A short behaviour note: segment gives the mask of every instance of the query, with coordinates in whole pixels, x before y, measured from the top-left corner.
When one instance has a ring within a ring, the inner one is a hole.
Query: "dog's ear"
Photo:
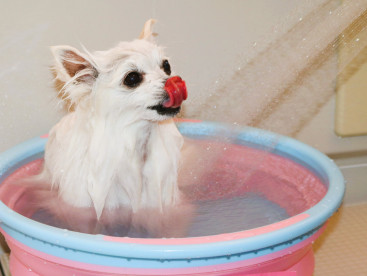
[[[144,25],[143,29],[139,37],[139,39],[145,39],[143,40],[153,41],[154,37],[158,34],[152,32],[152,27],[156,22],[156,20],[154,19],[149,19]]]
[[[54,71],[55,69],[56,78],[63,82],[67,83],[72,79],[90,84],[93,82],[98,75],[98,71],[92,60],[88,56],[83,54],[76,49],[72,47],[68,46],[54,46],[50,47],[55,59],[55,64]]]

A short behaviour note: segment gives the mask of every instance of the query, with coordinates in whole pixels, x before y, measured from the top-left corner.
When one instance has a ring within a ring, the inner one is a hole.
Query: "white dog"
[[[55,67],[56,79],[64,83],[61,93],[63,98],[74,108],[50,131],[48,142],[46,146],[44,168],[38,178],[44,182],[51,183],[53,188],[65,202],[74,207],[94,207],[98,219],[104,210],[113,210],[124,206],[131,207],[133,213],[143,209],[162,210],[167,207],[174,206],[181,202],[180,192],[177,183],[177,174],[181,148],[184,141],[171,118],[180,111],[181,102],[187,98],[185,83],[171,72],[170,64],[162,49],[153,42],[151,27],[154,21],[149,19],[146,23],[139,39],[129,42],[122,42],[110,50],[91,53],[82,53],[69,46],[51,47],[56,61]]]

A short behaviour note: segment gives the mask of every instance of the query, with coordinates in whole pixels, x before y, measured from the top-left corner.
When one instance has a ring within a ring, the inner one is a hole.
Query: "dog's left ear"
[[[157,34],[152,32],[152,27],[156,22],[156,20],[154,19],[149,19],[144,25],[143,29],[139,37],[139,39],[145,39],[143,40],[153,41],[155,36],[157,36]]]

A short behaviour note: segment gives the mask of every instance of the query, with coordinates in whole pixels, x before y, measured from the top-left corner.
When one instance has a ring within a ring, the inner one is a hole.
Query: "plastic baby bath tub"
[[[163,239],[118,237],[84,234],[43,224],[26,217],[9,208],[19,200],[20,194],[1,195],[15,198],[9,200],[8,207],[0,201],[0,229],[11,249],[10,264],[12,276],[23,275],[63,276],[68,275],[88,276],[103,275],[226,275],[311,276],[314,268],[312,244],[324,229],[328,219],[340,206],[344,193],[344,180],[339,170],[331,160],[316,150],[295,140],[257,129],[247,128],[239,131],[229,140],[232,147],[225,156],[228,166],[236,168],[236,174],[241,177],[241,163],[251,162],[251,154],[255,151],[271,151],[259,166],[261,170],[275,175],[281,188],[269,191],[263,186],[256,184],[263,174],[250,175],[255,179],[236,189],[238,193],[256,192],[285,209],[289,214],[288,218],[255,228],[232,232],[192,237]],[[39,167],[47,138],[38,137],[19,145],[5,152],[0,155],[0,188],[13,174],[31,172]],[[203,141],[226,131],[226,126],[208,122],[183,122],[178,124],[180,132],[191,139]],[[318,179],[320,186],[310,186],[303,180],[309,174]],[[294,167],[281,167],[282,160],[291,160]],[[214,198],[206,189],[202,197]],[[226,170],[226,166],[212,167],[217,171]],[[224,190],[219,184],[212,189]],[[314,195],[319,195],[319,199],[313,200]],[[297,181],[304,183],[298,186]],[[224,174],[218,173],[218,178]],[[281,183],[287,180],[287,185]],[[228,191],[227,196],[232,194]]]

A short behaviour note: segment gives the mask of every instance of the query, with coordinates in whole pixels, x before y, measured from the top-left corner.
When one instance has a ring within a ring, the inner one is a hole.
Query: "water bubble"
[[[301,17],[300,16],[299,21],[302,21],[304,19]]]

